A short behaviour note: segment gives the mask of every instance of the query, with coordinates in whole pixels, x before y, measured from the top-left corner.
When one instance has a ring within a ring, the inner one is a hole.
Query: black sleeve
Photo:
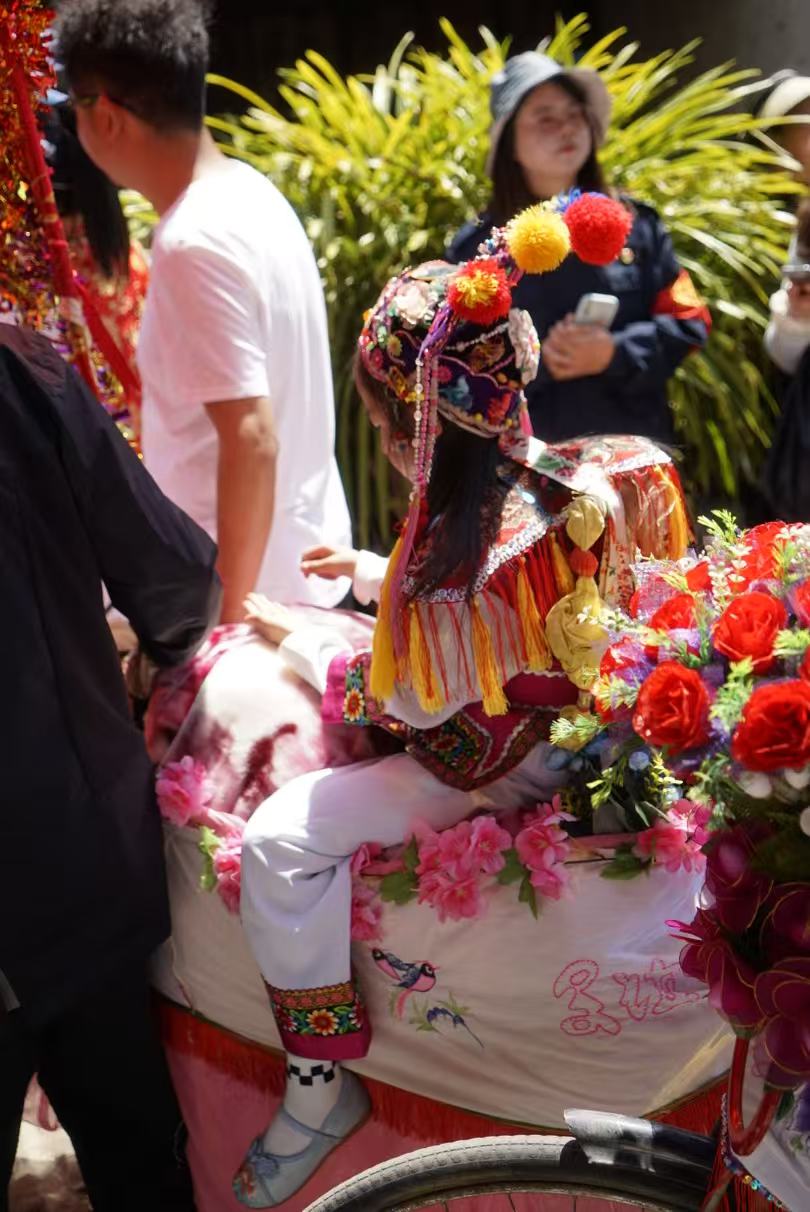
[[[478,221],[465,224],[453,238],[445,250],[445,259],[452,264],[457,264],[468,261],[476,256],[480,244],[490,234],[491,224],[485,216]]]
[[[208,535],[162,493],[145,468],[78,374],[70,370],[64,381],[64,390],[56,402],[61,458],[97,557],[100,573],[114,606],[127,617],[145,653],[160,666],[180,663],[191,655],[218,618],[222,589],[215,569],[216,547]]]
[[[649,298],[651,314],[649,319],[630,323],[622,329],[613,331],[616,352],[605,374],[621,386],[622,390],[631,393],[644,393],[664,387],[684,358],[692,351],[706,345],[711,320],[705,304],[697,298],[684,305],[677,301],[679,283],[685,293],[695,293],[690,279],[678,264],[669,234],[660,219],[649,210],[652,226],[649,250]]]

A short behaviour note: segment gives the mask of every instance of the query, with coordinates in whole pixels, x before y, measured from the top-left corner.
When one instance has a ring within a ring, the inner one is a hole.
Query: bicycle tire
[[[709,1184],[714,1153],[713,1144],[705,1137],[620,1116],[579,1113],[587,1139],[581,1141],[570,1136],[510,1136],[473,1139],[434,1146],[386,1161],[344,1182],[309,1205],[305,1212],[412,1212],[448,1200],[486,1194],[537,1193],[601,1196],[659,1212],[698,1212]]]

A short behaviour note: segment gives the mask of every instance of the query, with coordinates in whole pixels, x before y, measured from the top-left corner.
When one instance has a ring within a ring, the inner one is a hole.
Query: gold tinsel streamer
[[[13,0],[0,9],[0,319],[7,318],[46,334],[69,362],[74,363],[106,409],[118,422],[128,440],[128,409],[122,385],[108,367],[111,341],[104,332],[105,343],[96,347],[84,318],[79,293],[41,151],[35,121],[43,108],[47,90],[56,85],[56,74],[48,46],[48,33],[55,17],[52,10],[36,0]]]
[[[30,182],[25,137],[13,89],[11,64],[3,56],[0,60],[0,313],[12,313],[19,321],[37,329],[56,326],[57,312],[47,240],[38,216]],[[54,13],[32,0],[13,0],[0,15],[0,23],[10,33],[14,56],[21,65],[29,86],[32,105],[37,108],[47,89],[55,85],[55,76],[44,39]]]

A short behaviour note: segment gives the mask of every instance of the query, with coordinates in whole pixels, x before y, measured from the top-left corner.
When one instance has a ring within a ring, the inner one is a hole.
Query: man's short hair
[[[77,94],[103,92],[160,131],[200,130],[205,110],[205,76],[208,65],[209,42],[207,24],[210,8],[209,0],[61,0],[56,25],[58,58],[64,65],[71,88]]]

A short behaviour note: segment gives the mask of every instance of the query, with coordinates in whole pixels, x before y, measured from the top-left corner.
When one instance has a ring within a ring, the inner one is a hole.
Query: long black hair
[[[53,170],[52,181],[58,210],[63,217],[81,217],[94,260],[106,279],[128,277],[130,246],[129,230],[116,188],[110,179],[93,163],[80,144],[76,130],[75,117],[70,105],[56,107],[45,129],[48,162]]]
[[[498,473],[502,460],[497,438],[471,432],[445,419],[437,438],[428,489],[427,506],[431,538],[423,557],[413,570],[413,596],[419,596],[453,579],[464,578],[468,598],[473,597],[473,583],[491,545],[499,534],[503,505],[510,482]],[[358,354],[355,361],[355,380],[363,393],[372,397],[385,415],[395,440],[412,438],[414,433],[413,410],[401,402],[389,388],[373,378]]]
[[[538,199],[530,190],[522,167],[515,158],[515,123],[520,104],[506,123],[499,139],[492,171],[492,192],[487,212],[495,225],[502,226],[523,209],[545,199]],[[610,191],[596,153],[595,129],[589,117],[591,132],[591,149],[588,157],[579,171],[575,185],[583,190],[606,193]],[[565,76],[559,76],[550,81],[566,92],[587,110],[585,93],[576,82]]]

